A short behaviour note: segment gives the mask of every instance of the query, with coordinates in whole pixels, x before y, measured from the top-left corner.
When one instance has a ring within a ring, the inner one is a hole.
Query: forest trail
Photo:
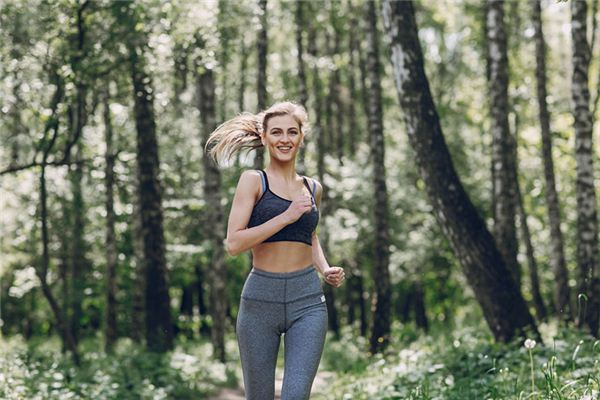
[[[219,392],[208,399],[209,400],[245,400],[243,384],[243,379],[240,379],[240,386],[237,388],[222,388]],[[323,371],[319,370],[314,380],[311,392],[311,396],[321,393],[325,390],[329,382],[335,375],[335,373],[330,371]],[[276,372],[275,389],[275,400],[281,400],[281,391],[283,379],[283,370],[278,368]]]

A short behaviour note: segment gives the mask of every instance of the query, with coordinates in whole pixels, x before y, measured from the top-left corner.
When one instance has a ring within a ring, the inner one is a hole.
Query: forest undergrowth
[[[364,338],[356,339],[351,333],[351,327],[344,327],[341,340],[330,343],[324,357],[325,368],[337,371],[336,379],[330,384],[327,394],[319,395],[318,400],[388,400],[395,399],[502,400],[506,399],[529,400],[555,399],[598,400],[600,388],[600,341],[577,330],[560,325],[555,320],[539,325],[543,344],[533,338],[505,344],[494,343],[489,331],[482,326],[471,326],[424,336],[411,325],[394,324],[391,336],[401,339],[391,344],[384,354],[370,357],[359,349],[369,346]]]
[[[524,343],[496,344],[484,326],[457,328],[448,333],[441,329],[427,336],[410,324],[393,323],[393,340],[383,355],[369,356],[367,339],[356,334],[357,326],[343,326],[339,340],[329,331],[319,371],[333,371],[335,377],[311,396],[313,400],[357,400],[428,399],[476,400],[517,399],[521,400],[558,399],[598,400],[600,387],[600,341],[577,330],[559,326],[556,321],[539,324],[544,344],[530,339]],[[0,339],[0,399],[204,399],[226,387],[239,387],[242,379],[235,335],[230,333],[227,340],[228,360],[225,364],[212,360],[212,346],[206,341],[180,341],[174,350],[163,355],[150,353],[128,339],[120,339],[112,354],[103,352],[100,339],[89,339],[81,343],[82,363],[78,368],[61,352],[58,338],[36,338],[26,342],[19,336]],[[282,353],[277,367],[282,368]]]

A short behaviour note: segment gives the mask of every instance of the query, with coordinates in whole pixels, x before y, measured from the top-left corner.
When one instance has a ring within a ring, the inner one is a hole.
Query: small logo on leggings
[[[325,297],[323,294],[321,297],[321,302],[325,302]]]

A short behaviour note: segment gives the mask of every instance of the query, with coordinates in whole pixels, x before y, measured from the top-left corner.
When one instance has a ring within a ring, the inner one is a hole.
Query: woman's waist
[[[292,272],[304,268],[313,262],[312,257],[312,247],[300,242],[282,241],[278,242],[265,242],[255,246],[252,250],[252,254],[253,266],[269,272],[281,273]]]
[[[311,263],[307,266],[288,272],[274,272],[260,268],[260,266],[254,265],[245,282],[243,287],[241,296],[244,298],[271,302],[284,303],[292,302],[305,297],[323,293],[322,285],[315,267]]]

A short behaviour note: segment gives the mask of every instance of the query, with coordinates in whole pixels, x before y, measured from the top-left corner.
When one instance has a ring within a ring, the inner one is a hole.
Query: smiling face
[[[268,119],[265,132],[261,135],[263,144],[267,149],[271,157],[286,161],[293,160],[295,157],[303,140],[304,135],[300,129],[298,123],[293,116],[286,114],[272,117]]]

